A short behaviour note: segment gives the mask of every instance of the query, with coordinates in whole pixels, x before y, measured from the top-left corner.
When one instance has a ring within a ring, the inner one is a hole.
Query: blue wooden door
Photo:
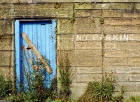
[[[19,84],[20,83],[21,83],[25,86],[28,86],[27,78],[28,74],[32,73],[32,71],[37,65],[36,65],[38,60],[36,55],[34,54],[29,45],[22,36],[22,33],[25,33],[30,40],[33,44],[35,47],[39,52],[48,62],[48,63],[52,69],[52,74],[45,73],[46,75],[46,81],[44,81],[46,84],[46,86],[49,86],[51,82],[52,79],[56,77],[56,57],[55,40],[55,32],[56,22],[55,20],[43,21],[21,21],[17,20],[15,23],[15,46],[16,54],[15,52],[16,62],[16,66],[17,88],[20,89]],[[42,67],[41,65],[40,67]]]

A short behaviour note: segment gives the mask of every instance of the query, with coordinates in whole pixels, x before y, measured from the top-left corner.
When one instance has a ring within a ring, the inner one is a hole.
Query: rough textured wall
[[[117,83],[126,87],[126,95],[140,95],[140,89],[139,91],[140,83],[140,78],[139,80],[140,72],[140,38],[140,28],[140,4],[138,0],[133,1],[129,0],[117,0],[117,2],[108,0],[93,2],[92,3],[88,1],[85,3],[68,3],[48,3],[44,0],[32,0],[35,2],[30,1],[28,5],[23,3],[27,3],[27,1],[16,0],[11,2],[0,0],[0,72],[10,78],[14,77],[14,22],[16,19],[47,18],[53,18],[57,19],[57,29],[56,33],[57,39],[56,47],[57,51],[57,58],[61,57],[61,54],[68,53],[70,63],[74,73],[73,79],[72,88],[73,97],[79,97],[84,91],[88,82],[94,80],[101,80],[104,73],[113,73],[116,77]],[[59,66],[59,60],[57,60],[57,66]],[[119,87],[115,90],[118,91]]]

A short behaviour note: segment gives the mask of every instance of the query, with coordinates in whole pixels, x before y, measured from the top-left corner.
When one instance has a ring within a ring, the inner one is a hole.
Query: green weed
[[[13,82],[9,80],[7,82],[5,79],[1,74],[0,77],[0,99],[1,99],[7,96],[12,94],[13,90]]]
[[[123,97],[123,93],[125,91],[122,91],[122,93],[118,96],[113,96],[113,92],[115,91],[115,81],[113,77],[112,76],[108,76],[106,75],[103,80],[104,81],[97,81],[89,82],[86,92],[79,98],[78,102],[122,102]]]

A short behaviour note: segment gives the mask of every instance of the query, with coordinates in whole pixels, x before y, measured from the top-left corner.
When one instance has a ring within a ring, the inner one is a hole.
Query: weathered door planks
[[[25,75],[25,70],[23,72],[23,68],[24,70],[25,68],[27,72],[31,71],[32,63],[32,59],[33,57],[36,58],[35,54],[33,53],[32,52],[25,40],[23,39],[22,34],[23,32],[27,34],[27,36],[35,46],[39,52],[44,58],[48,60],[48,63],[52,69],[53,73],[48,76],[50,77],[46,77],[48,81],[46,81],[46,85],[49,86],[50,84],[50,82],[55,76],[56,78],[56,57],[55,40],[55,32],[56,22],[55,20],[43,21],[22,21],[16,20],[15,25],[15,46],[16,54],[15,52],[16,63],[15,61],[16,67],[16,74],[17,80],[16,84],[19,91],[20,90],[19,83],[19,82],[25,85],[26,87],[27,83],[26,83],[27,81]]]

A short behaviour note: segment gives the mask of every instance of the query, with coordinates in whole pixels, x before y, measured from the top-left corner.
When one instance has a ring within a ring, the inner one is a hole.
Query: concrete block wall
[[[56,41],[57,58],[59,58],[63,53],[68,53],[69,60],[74,73],[72,87],[72,97],[76,98],[83,94],[89,81],[97,80],[101,80],[104,73],[113,73],[116,78],[117,84],[126,87],[125,96],[136,95],[140,95],[140,89],[139,91],[140,83],[140,41],[140,28],[140,0],[84,0],[86,1],[80,0],[71,1],[69,0],[61,0],[58,2],[55,0],[51,1],[43,0],[15,0],[11,1],[0,0],[0,72],[9,78],[14,78],[14,71],[15,67],[14,62],[14,21],[17,19],[36,19],[53,18],[57,19],[56,37],[57,43]],[[59,68],[59,60],[57,59],[57,65]],[[116,92],[120,89],[117,87]]]

